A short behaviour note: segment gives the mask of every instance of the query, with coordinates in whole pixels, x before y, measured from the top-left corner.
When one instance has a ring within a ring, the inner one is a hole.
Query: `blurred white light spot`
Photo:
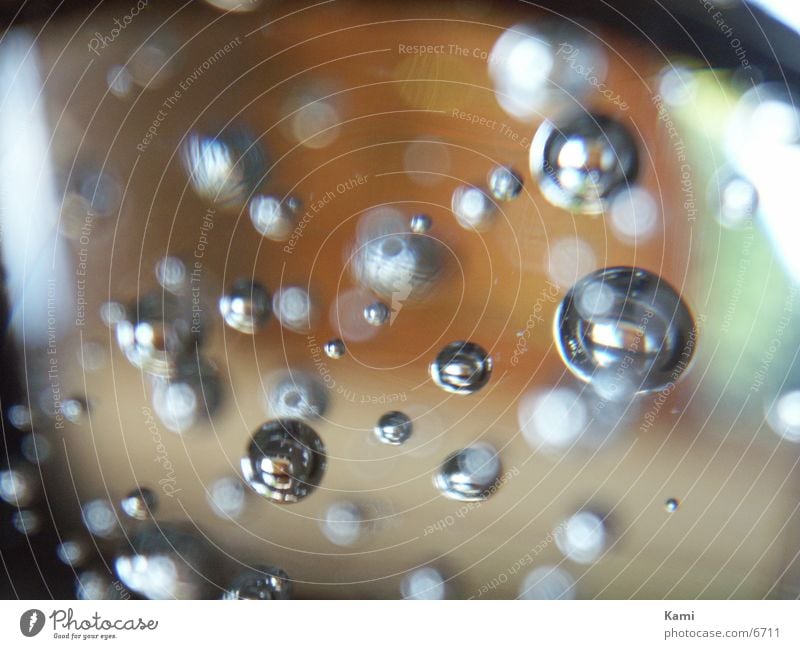
[[[545,565],[536,568],[525,577],[519,589],[519,598],[531,600],[569,600],[575,598],[575,582],[572,576],[565,570],[559,567],[551,565]]]
[[[597,267],[597,261],[593,249],[586,241],[573,237],[567,237],[554,242],[548,252],[546,270],[551,280],[562,288],[568,288]]]
[[[585,510],[576,513],[563,523],[555,532],[556,544],[565,557],[579,563],[586,564],[597,560],[605,549],[607,535],[603,519],[595,513]]]
[[[534,449],[563,450],[572,445],[586,428],[588,421],[588,410],[580,394],[569,388],[556,387],[550,390],[528,393],[521,398],[518,408],[518,419],[521,431],[526,442]]]
[[[612,229],[619,240],[633,245],[647,241],[655,234],[658,220],[658,210],[655,200],[647,190],[635,186],[620,191],[613,197],[610,208],[610,217]]]

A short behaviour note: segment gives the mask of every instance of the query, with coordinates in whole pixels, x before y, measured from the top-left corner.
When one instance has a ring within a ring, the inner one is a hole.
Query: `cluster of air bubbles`
[[[374,428],[374,433],[376,437],[380,442],[391,445],[401,445],[408,440],[412,433],[413,426],[410,418],[404,413],[397,411],[391,411],[382,415]]]
[[[83,522],[86,528],[92,535],[103,538],[111,537],[116,531],[118,527],[118,519],[113,507],[108,500],[100,499],[96,499],[84,503],[81,507],[81,513]]]
[[[580,510],[559,525],[554,534],[556,545],[565,557],[577,563],[586,564],[596,561],[603,553],[607,547],[608,535],[605,518],[590,510]]]
[[[205,324],[202,319],[202,310],[193,312],[191,300],[163,292],[154,292],[146,295],[136,304],[129,308],[126,315],[116,323],[116,336],[119,347],[133,365],[142,369],[148,373],[159,376],[173,376],[179,363],[183,358],[193,355],[197,347],[202,341]]]
[[[492,359],[482,347],[474,343],[462,341],[455,341],[445,346],[438,354],[429,367],[430,376],[437,385],[448,392],[463,395],[472,394],[486,385],[490,378],[492,370]]]
[[[477,231],[484,231],[490,227],[494,220],[497,208],[491,197],[482,189],[477,187],[464,185],[456,188],[452,194],[451,203],[451,209],[459,224],[465,229]]]
[[[165,256],[156,263],[155,270],[155,276],[160,286],[166,291],[177,294],[182,292],[186,286],[187,275],[185,265],[182,260],[177,257],[171,256]]]
[[[71,397],[70,398],[63,400],[60,405],[60,413],[68,422],[75,424],[80,424],[88,410],[88,403],[83,397]]]
[[[200,197],[223,208],[237,208],[244,205],[266,173],[266,158],[258,142],[242,129],[235,129],[228,132],[212,136],[193,132],[188,135],[182,146],[181,159],[194,189]]]
[[[38,532],[41,528],[42,523],[41,518],[35,511],[28,509],[19,509],[12,514],[12,524],[19,533],[25,536],[33,535]]]
[[[441,600],[445,599],[447,592],[445,578],[439,570],[430,566],[426,566],[415,570],[407,574],[403,579],[401,583],[401,594],[404,599],[413,600]]]
[[[747,179],[729,170],[723,170],[715,174],[709,186],[708,199],[712,212],[719,223],[724,227],[731,229],[742,229],[747,227],[755,216],[758,208],[758,193],[754,185]]]
[[[591,214],[602,213],[605,209],[606,200],[616,191],[633,183],[638,171],[638,155],[635,141],[624,126],[617,121],[605,116],[588,113],[581,113],[558,122],[544,121],[537,130],[530,148],[530,161],[531,173],[537,180],[544,197],[554,205],[577,212]]]
[[[267,388],[267,403],[269,412],[276,418],[317,419],[324,415],[328,405],[328,395],[325,386],[319,381],[306,373],[285,371],[279,374],[272,380]]]
[[[391,311],[387,305],[379,301],[377,301],[367,305],[364,310],[364,318],[367,323],[372,326],[377,327],[384,325],[390,319]]]
[[[511,168],[507,166],[497,166],[490,171],[488,181],[489,190],[494,198],[499,201],[510,201],[518,197],[521,192],[523,185],[523,181],[519,174]]]
[[[620,241],[634,246],[645,242],[652,238],[656,231],[658,223],[658,208],[655,200],[647,190],[637,186],[632,186],[620,190],[611,199],[609,209],[610,222],[615,235]]]
[[[434,477],[434,484],[441,493],[450,499],[462,501],[478,501],[485,500],[496,490],[501,468],[501,464],[496,449],[488,443],[480,442],[453,453],[446,458]]]
[[[408,223],[399,213],[387,208],[376,210],[364,216],[359,224],[356,244],[351,257],[352,271],[357,281],[365,288],[391,302],[393,308],[398,303],[415,302],[425,298],[432,292],[443,272],[443,245],[427,234],[408,231]]]
[[[137,487],[126,495],[121,501],[120,505],[123,512],[130,518],[136,520],[146,520],[152,517],[156,510],[158,503],[158,499],[156,493],[152,490],[146,487]]]
[[[327,356],[332,359],[340,359],[346,354],[346,348],[345,344],[342,340],[337,338],[338,339],[332,339],[326,342],[324,346],[324,351]]]
[[[351,546],[359,541],[365,528],[365,523],[363,513],[360,507],[354,503],[347,501],[341,501],[333,503],[327,507],[320,522],[322,533],[332,543],[339,546]]]
[[[227,600],[285,600],[291,598],[292,590],[292,584],[286,572],[279,568],[274,567],[256,566],[236,576],[230,586],[222,595],[222,599]]]
[[[305,333],[311,330],[316,314],[315,306],[309,293],[305,288],[298,286],[287,286],[279,289],[273,296],[272,307],[274,314],[282,326],[291,331],[299,333]]]
[[[75,541],[65,541],[57,545],[56,552],[57,557],[66,565],[71,566],[77,566],[84,560],[86,553],[83,545]]]
[[[126,587],[149,599],[202,599],[208,592],[208,586],[215,572],[208,550],[196,537],[179,529],[162,524],[149,526],[136,534],[114,559],[114,567],[117,574]]]
[[[40,464],[46,462],[50,456],[51,452],[51,445],[49,440],[43,435],[35,433],[30,433],[21,440],[21,451],[24,458],[32,464]]]
[[[427,233],[432,226],[432,219],[427,214],[420,213],[412,216],[412,217],[409,223],[409,227],[412,233],[421,234]]]
[[[665,512],[672,513],[678,510],[680,506],[680,501],[675,498],[670,498],[665,502],[664,506]]]
[[[526,575],[519,587],[519,599],[534,600],[570,600],[576,597],[576,586],[574,578],[565,569],[552,565],[544,565],[536,568]]]
[[[32,502],[37,494],[38,489],[34,474],[30,469],[17,466],[14,468],[8,468],[0,471],[0,499],[15,507],[22,507],[26,506]]]
[[[645,270],[631,267],[616,267],[599,270],[583,278],[569,291],[558,308],[555,325],[559,352],[570,371],[583,381],[590,382],[597,393],[610,401],[626,400],[635,394],[658,391],[677,381],[688,365],[694,352],[696,332],[691,314],[681,298],[669,284],[659,277]]]
[[[249,213],[251,221],[257,232],[266,238],[275,241],[286,241],[290,236],[296,226],[297,214],[300,207],[299,201],[292,196],[282,200],[278,196],[260,194],[253,197],[249,204]]]
[[[523,24],[517,24],[505,30],[495,44],[488,57],[489,69],[498,103],[510,115],[520,120],[537,119],[542,113],[562,109],[576,102],[580,104],[592,89],[604,81],[607,69],[606,57],[597,39],[565,22],[547,22],[536,28]]]
[[[215,514],[224,519],[236,519],[243,513],[246,505],[244,487],[240,480],[229,477],[224,477],[216,480],[209,485],[207,494],[207,498],[210,505]]]
[[[314,430],[300,420],[294,419],[280,419],[266,422],[254,433],[241,461],[242,473],[249,486],[257,493],[276,503],[295,503],[306,497],[319,485],[325,470],[326,458],[324,445]]]
[[[222,398],[223,381],[215,365],[199,358],[195,360],[186,360],[177,365],[173,377],[154,377],[152,397],[153,409],[165,427],[174,432],[183,433],[195,426],[202,419],[209,419],[218,408]]]
[[[12,426],[21,431],[29,430],[32,422],[30,409],[26,406],[21,404],[14,404],[8,408],[7,417]]]
[[[247,279],[240,279],[235,281],[219,300],[219,309],[224,321],[230,327],[245,334],[252,334],[263,328],[268,321],[272,313],[271,298],[266,288],[261,284],[255,281]]]
[[[800,443],[800,390],[795,389],[779,394],[767,407],[766,420],[771,429],[780,437],[790,442]]]

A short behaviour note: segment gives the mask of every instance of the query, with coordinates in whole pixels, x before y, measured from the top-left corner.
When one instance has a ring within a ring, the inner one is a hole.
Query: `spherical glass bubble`
[[[246,481],[253,490],[276,503],[295,503],[306,497],[320,484],[325,468],[326,460],[324,444],[314,430],[298,419],[277,419],[264,424],[254,433],[241,464],[242,471]]]
[[[350,261],[353,274],[361,285],[389,301],[393,309],[396,304],[421,300],[428,296],[443,273],[443,246],[435,239],[424,234],[408,231],[408,221],[401,217],[393,218],[389,215],[376,212],[364,216],[359,225],[357,241]]]
[[[194,131],[189,134],[183,143],[181,150],[181,159],[192,186],[200,197],[214,204],[227,209],[238,208],[244,205],[266,173],[266,157],[258,141],[243,129],[236,128],[216,135],[206,135]]]
[[[434,483],[441,493],[450,499],[462,501],[477,501],[486,500],[498,486],[497,482],[500,474],[501,466],[496,449],[487,443],[476,443],[447,457],[434,477]]]
[[[290,199],[283,201],[276,196],[258,194],[249,202],[249,213],[251,221],[257,232],[266,238],[275,241],[287,241],[295,228],[299,203],[296,199]]]
[[[523,187],[523,182],[521,177],[512,168],[505,166],[497,166],[490,172],[488,181],[490,190],[494,198],[501,201],[510,201],[518,197]]]
[[[158,497],[154,491],[146,487],[138,487],[126,495],[120,503],[122,511],[129,517],[136,520],[146,520],[151,517],[156,510],[158,503]]]
[[[265,287],[258,282],[247,279],[239,279],[234,282],[229,289],[220,299],[219,308],[225,322],[230,327],[246,334],[252,334],[264,327],[268,321],[272,312],[271,305],[271,297]]]
[[[487,384],[491,375],[492,367],[492,360],[484,349],[477,344],[464,341],[456,341],[445,346],[439,353],[429,368],[430,376],[438,386],[448,392],[464,395],[471,394],[479,390]]]
[[[207,420],[215,413],[222,399],[223,382],[216,366],[211,362],[201,359],[188,359],[177,364],[174,375],[170,377],[155,377],[153,381],[153,393],[152,397],[153,409],[166,428],[180,434],[186,432],[202,420]]]
[[[555,329],[559,352],[570,371],[583,381],[590,382],[601,396],[612,401],[630,397],[635,394],[659,391],[678,380],[686,369],[694,352],[696,332],[692,316],[682,299],[668,283],[649,271],[631,267],[614,267],[599,270],[583,278],[567,294],[556,312]]]
[[[146,295],[136,304],[128,309],[124,318],[116,323],[116,338],[120,348],[132,364],[151,374],[159,376],[170,376],[174,375],[181,360],[195,352],[196,347],[202,343],[206,329],[206,321],[203,315],[203,310],[193,312],[191,300],[170,293],[154,292]]]
[[[283,600],[291,598],[292,590],[292,584],[287,573],[279,568],[260,566],[246,571],[240,574],[234,579],[229,588],[221,597],[225,600]]]
[[[380,417],[374,431],[376,438],[383,443],[391,445],[402,445],[411,435],[413,427],[411,420],[406,414],[398,411],[392,411],[386,413]]]
[[[615,120],[601,115],[583,113],[558,122],[544,121],[536,132],[530,150],[530,165],[532,174],[537,180],[544,197],[553,204],[576,212],[591,214],[604,212],[606,199],[619,189],[628,186],[635,180],[638,170],[638,155],[635,141],[624,126]]]

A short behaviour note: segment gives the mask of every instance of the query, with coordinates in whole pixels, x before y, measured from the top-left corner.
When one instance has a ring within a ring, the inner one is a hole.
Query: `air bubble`
[[[76,425],[81,423],[88,410],[88,404],[85,399],[78,397],[73,397],[63,401],[60,406],[60,411],[64,418]]]
[[[185,289],[186,275],[186,268],[182,260],[176,257],[171,256],[167,256],[160,259],[157,263],[155,269],[155,275],[158,282],[165,290],[176,294]]]
[[[538,128],[530,149],[530,164],[532,174],[538,181],[545,198],[556,206],[587,214],[603,213],[605,207],[605,201],[615,191],[632,183],[635,179],[638,168],[638,156],[635,142],[626,129],[619,123],[607,117],[589,114],[581,114],[567,121],[556,123],[546,121]]]
[[[477,501],[486,500],[496,488],[501,468],[500,460],[494,447],[486,443],[477,443],[452,454],[445,459],[434,479],[434,483],[441,493],[450,499],[462,501]]]
[[[277,567],[255,567],[235,577],[230,587],[223,595],[222,600],[285,600],[291,598],[292,584],[287,573]]]
[[[691,315],[681,298],[670,285],[656,275],[642,269],[627,267],[616,267],[597,271],[583,278],[567,293],[556,314],[555,326],[559,351],[569,370],[583,381],[590,382],[604,398],[614,401],[631,397],[636,393],[659,391],[678,380],[687,367],[694,351],[696,333]],[[613,290],[613,301],[610,307],[607,289]]]
[[[241,461],[241,467],[245,480],[254,491],[276,503],[295,503],[308,496],[319,484],[324,473],[326,461],[324,445],[314,430],[299,420],[280,419],[265,423],[255,432]]]
[[[12,514],[12,523],[15,529],[21,534],[27,536],[35,534],[41,529],[42,524],[41,517],[35,511],[27,509],[19,509]]]
[[[146,528],[134,536],[114,561],[115,571],[126,587],[151,600],[174,599],[201,599],[209,593],[209,582],[213,582],[215,571],[206,548],[198,538],[181,530],[162,524]]]
[[[446,596],[446,583],[442,574],[435,568],[428,566],[413,571],[404,577],[401,584],[401,594],[404,599],[413,600],[443,600]]]
[[[344,343],[341,339],[332,339],[325,343],[324,350],[327,356],[332,359],[340,359],[346,354],[346,347]]]
[[[418,234],[423,234],[429,231],[432,226],[432,220],[427,214],[414,214],[411,219],[409,225],[411,232]]]
[[[120,504],[122,511],[129,517],[136,520],[146,520],[151,517],[156,510],[158,503],[157,495],[150,489],[145,487],[141,487],[135,489],[126,495],[122,500]]]
[[[250,201],[249,208],[250,219],[257,232],[266,238],[275,241],[287,241],[295,228],[299,204],[298,200],[291,198],[283,202],[277,196],[257,195]]]
[[[573,515],[559,526],[554,533],[556,545],[565,557],[577,563],[586,564],[596,561],[606,549],[607,538],[608,534],[605,523],[604,518],[591,511],[583,510]]]
[[[385,444],[394,445],[400,445],[407,441],[411,435],[413,427],[411,420],[406,414],[398,411],[391,411],[382,415],[374,429],[374,433],[378,440]]]
[[[85,550],[81,544],[75,541],[66,541],[59,544],[56,549],[57,556],[62,562],[68,566],[76,566],[80,564],[85,557]]]
[[[277,319],[284,328],[299,333],[306,333],[311,330],[316,315],[314,305],[308,291],[301,287],[295,286],[280,288],[273,297],[273,310]]]
[[[151,374],[159,376],[174,376],[181,360],[194,354],[197,348],[201,343],[206,330],[206,323],[201,312],[193,312],[191,301],[169,293],[158,292],[148,294],[129,310],[130,314],[116,323],[116,338],[120,348],[132,364]]]
[[[267,323],[272,312],[270,295],[260,283],[246,279],[241,279],[234,282],[228,291],[220,298],[219,309],[226,324],[232,328],[243,333],[252,334],[263,328]]]
[[[30,504],[39,490],[32,471],[27,468],[11,468],[0,471],[0,498],[9,504],[15,507],[23,507]]]
[[[203,135],[196,132],[190,133],[182,146],[181,157],[192,186],[200,197],[224,208],[236,208],[244,205],[266,172],[266,159],[258,142],[243,130],[236,129],[215,137]]]
[[[668,513],[672,513],[678,510],[680,506],[680,501],[674,498],[669,498],[665,503],[664,508]]]
[[[352,546],[360,539],[365,526],[361,509],[354,503],[345,501],[332,503],[325,511],[320,524],[321,529],[326,538],[332,543],[339,546]]]
[[[451,208],[459,224],[465,229],[479,231],[483,231],[489,228],[494,221],[496,206],[486,192],[479,188],[468,186],[461,186],[454,190],[451,201]]]
[[[384,325],[388,321],[391,314],[389,307],[381,302],[373,302],[364,309],[364,318],[369,325],[376,327]]]
[[[236,519],[244,512],[245,506],[245,493],[244,488],[240,480],[228,477],[215,480],[209,487],[207,498],[215,514],[224,519]]]
[[[16,404],[11,406],[10,406],[7,412],[7,416],[11,425],[21,431],[29,430],[32,422],[30,409],[26,406],[21,404]]]
[[[492,368],[492,361],[485,350],[477,344],[463,341],[456,341],[445,346],[439,353],[429,369],[430,375],[436,384],[446,391],[463,395],[472,394],[486,385],[490,379]]]
[[[267,402],[269,411],[277,418],[317,419],[323,416],[328,406],[328,395],[324,384],[307,374],[300,372],[280,373],[273,386],[268,387]]]
[[[50,456],[51,452],[51,445],[49,441],[45,436],[35,433],[30,433],[23,438],[21,442],[21,451],[26,460],[32,464],[40,464],[46,462]]]
[[[168,378],[158,377],[154,378],[152,400],[154,410],[165,427],[174,432],[181,434],[189,430],[203,419],[210,419],[218,408],[222,398],[222,380],[216,366],[204,359],[184,361],[177,366],[173,377]]]
[[[117,529],[118,523],[117,516],[110,502],[100,499],[96,499],[83,504],[81,508],[82,517],[85,527],[92,535],[104,538],[107,538],[113,535]]]
[[[523,187],[523,182],[521,177],[514,170],[509,167],[503,166],[497,166],[490,172],[488,180],[489,188],[494,198],[500,201],[510,201],[518,197]]]
[[[443,245],[436,240],[423,234],[405,231],[407,224],[400,215],[395,219],[391,215],[376,212],[365,216],[359,224],[358,240],[350,263],[354,276],[361,285],[385,299],[394,308],[398,303],[417,302],[427,297],[436,286],[443,272]]]

